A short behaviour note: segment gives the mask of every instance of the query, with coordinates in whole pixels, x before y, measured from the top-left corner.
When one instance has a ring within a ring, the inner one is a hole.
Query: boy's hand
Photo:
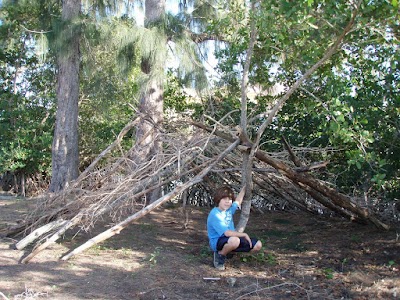
[[[244,238],[249,242],[250,246],[251,249],[252,247],[252,243],[251,239],[248,234],[244,233]]]

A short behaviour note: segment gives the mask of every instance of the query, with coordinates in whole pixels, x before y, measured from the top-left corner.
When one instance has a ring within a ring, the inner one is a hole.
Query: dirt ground
[[[71,240],[71,232],[62,240],[40,253],[28,264],[18,263],[24,253],[11,248],[18,241],[8,238],[0,238],[0,299],[144,299],[340,299],[400,299],[400,230],[382,232],[373,227],[351,223],[347,221],[299,213],[279,212],[252,213],[246,231],[264,242],[264,250],[257,255],[237,255],[226,263],[226,271],[220,272],[212,267],[212,255],[208,248],[205,224],[209,208],[193,208],[190,217],[190,222],[185,229],[180,208],[169,207],[152,212],[115,236],[66,261],[58,260],[61,256],[104,229],[100,228],[89,234],[80,232]],[[29,208],[30,200],[2,197],[0,201],[0,227],[17,222]]]

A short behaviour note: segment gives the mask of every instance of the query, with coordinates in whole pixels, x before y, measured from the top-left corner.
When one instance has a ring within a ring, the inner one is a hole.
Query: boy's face
[[[228,197],[224,197],[226,198],[222,198],[219,203],[218,208],[219,208],[224,211],[230,208],[232,204],[232,199]]]

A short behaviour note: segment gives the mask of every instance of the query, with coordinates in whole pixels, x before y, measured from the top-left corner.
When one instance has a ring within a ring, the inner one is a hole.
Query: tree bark
[[[160,76],[155,75],[156,73],[164,70],[164,61],[153,60],[157,55],[156,51],[165,51],[160,49],[150,49],[151,54],[142,58],[141,69],[144,74],[149,78],[145,88],[142,92],[139,105],[139,113],[144,117],[144,121],[137,127],[136,137],[136,141],[141,141],[134,159],[136,161],[143,161],[162,152],[162,143],[158,137],[162,126],[163,116],[163,82]],[[145,27],[150,29],[156,26],[160,26],[160,22],[163,20],[165,12],[165,0],[145,0]],[[159,198],[162,189],[158,188],[147,195],[147,204]],[[165,35],[165,47],[167,42]],[[146,134],[147,136],[143,138]]]
[[[237,232],[244,232],[246,226],[250,215],[251,204],[253,184],[252,173],[253,158],[255,158],[250,151],[244,151],[242,154],[243,159],[242,172],[242,186],[246,186],[244,199],[242,204],[240,218],[236,228]],[[250,39],[248,48],[247,50],[241,85],[241,125],[240,123],[241,132],[248,141],[247,126],[247,90],[249,79],[249,75],[250,65],[257,34],[254,17],[255,16],[249,15],[251,26]],[[255,12],[255,4],[256,0],[251,1],[251,13]]]
[[[52,149],[52,176],[49,191],[54,192],[62,190],[73,180],[77,178],[79,174],[78,123],[79,76],[80,53],[79,44],[80,32],[77,23],[80,14],[81,4],[80,0],[64,0],[62,8],[62,19],[64,26],[59,38],[63,38],[62,49],[59,49],[57,58],[58,64],[58,71],[57,94],[58,103],[54,135]]]

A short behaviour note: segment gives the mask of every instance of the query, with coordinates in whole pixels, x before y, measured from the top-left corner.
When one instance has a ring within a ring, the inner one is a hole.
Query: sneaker
[[[220,254],[216,251],[213,256],[213,263],[215,268],[219,270],[225,270],[225,266],[224,265],[226,256]]]

